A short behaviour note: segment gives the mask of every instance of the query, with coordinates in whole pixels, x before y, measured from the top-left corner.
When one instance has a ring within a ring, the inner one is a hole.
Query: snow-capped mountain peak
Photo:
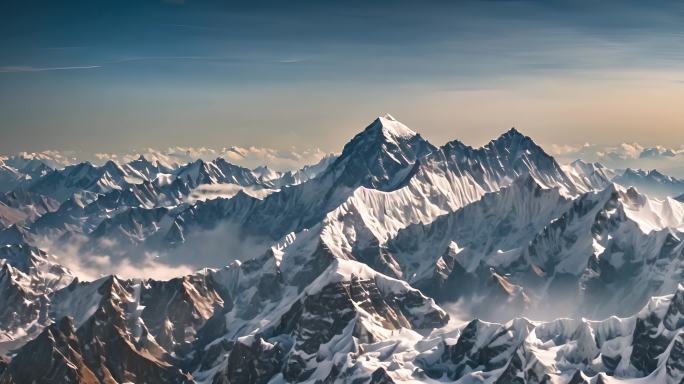
[[[386,189],[393,188],[405,178],[415,162],[419,159],[434,151],[436,148],[417,134],[393,118],[379,117],[353,138],[344,147],[340,155],[326,172],[334,172],[345,185],[359,185],[359,177],[366,178],[360,184],[371,187]]]
[[[652,170],[648,171],[637,169],[627,168],[623,173],[614,177],[613,181],[625,186],[626,187],[636,187],[642,192],[656,198],[676,197],[684,192],[684,181],[670,176],[665,175],[657,170]]]
[[[380,128],[384,134],[394,137],[412,137],[418,134],[412,130],[402,123],[397,120],[390,114],[385,114],[384,116],[378,117],[376,121],[373,125],[373,129],[377,129]]]
[[[373,121],[346,144],[340,154],[296,171],[280,172],[270,165],[247,168],[231,163],[231,157],[178,157],[171,168],[163,166],[150,155],[96,165],[87,162],[49,171],[34,161],[23,162],[25,168],[5,168],[1,181],[11,189],[0,197],[0,358],[0,383],[72,381],[206,383],[352,382],[380,384],[453,380],[460,383],[605,383],[606,378],[679,383],[684,376],[684,287],[684,205],[672,199],[655,199],[637,188],[612,182],[614,173],[600,164],[577,161],[563,167],[531,138],[513,128],[478,149],[454,140],[438,149],[388,114]],[[657,172],[628,171],[627,175],[671,185],[675,180]],[[597,318],[615,314],[628,317],[595,321],[564,318]],[[148,278],[148,273],[165,274],[163,279]],[[467,321],[461,326],[451,312]]]
[[[495,148],[506,151],[517,156],[521,156],[524,154],[531,154],[535,152],[543,153],[548,156],[541,147],[538,146],[530,137],[525,135],[514,127],[513,127],[506,132],[502,134],[497,138],[491,141],[486,147]]]

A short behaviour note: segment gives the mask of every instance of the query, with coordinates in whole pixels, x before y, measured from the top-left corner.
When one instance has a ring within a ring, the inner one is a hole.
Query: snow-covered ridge
[[[0,363],[0,382],[40,382],[56,372],[72,381],[149,382],[440,382],[604,382],[608,376],[616,380],[680,381],[678,359],[682,358],[680,308],[684,275],[684,203],[615,181],[623,172],[579,161],[562,166],[530,137],[513,128],[478,149],[456,140],[437,148],[388,114],[374,120],[335,155],[294,172],[279,172],[271,167],[247,168],[220,156],[171,165],[144,155],[128,161],[108,161],[99,166],[86,162],[55,169],[35,159],[22,163],[22,171],[6,161],[2,166],[10,191],[0,196],[0,352],[13,361]],[[676,184],[676,178],[633,171],[638,179]],[[46,370],[23,370],[33,356],[62,356],[59,361],[36,359]]]
[[[38,152],[22,152],[11,155],[0,155],[0,159],[5,165],[17,168],[22,168],[29,162],[41,162],[53,169],[57,169],[87,161],[99,166],[109,161],[114,161],[120,163],[129,163],[141,157],[169,168],[176,168],[200,159],[208,161],[221,157],[237,165],[252,168],[267,165],[280,171],[295,170],[307,165],[316,163],[328,155],[319,149],[301,149],[293,148],[285,150],[253,146],[229,146],[220,148],[198,147],[184,147],[178,146],[162,149],[146,148],[129,152],[107,153],[87,153],[83,151],[63,151],[49,150]]]
[[[210,383],[217,380],[244,381],[246,367],[264,381],[314,382],[327,378],[344,382],[381,377],[392,382],[438,382],[446,379],[463,384],[478,380],[509,382],[518,376],[526,383],[557,382],[604,382],[608,379],[626,383],[647,382],[662,383],[679,382],[684,376],[683,365],[684,287],[678,286],[673,294],[653,298],[636,314],[624,318],[612,317],[598,321],[564,318],[543,322],[519,318],[501,324],[475,319],[464,324],[447,323],[447,314],[433,302],[401,280],[388,278],[359,262],[336,260],[298,294],[288,290],[278,293],[263,285],[255,291],[248,288],[251,274],[247,266],[236,264],[223,270],[206,270],[194,275],[168,281],[139,281],[106,277],[91,283],[75,282],[51,295],[53,323],[17,353],[9,364],[0,371],[0,378],[17,381],[29,377],[37,382],[47,374],[26,364],[27,358],[34,357],[33,366],[41,366],[40,351],[63,353],[62,344],[53,340],[69,339],[72,353],[64,355],[65,374],[89,372],[92,377],[135,377],[139,380]],[[238,300],[239,295],[261,295],[266,315],[244,312],[251,300]],[[125,340],[126,353],[140,359],[136,364],[113,353],[120,346],[115,340]],[[180,361],[193,367],[192,373],[166,369]],[[177,338],[178,327],[183,327],[187,339]],[[187,355],[185,349],[192,345],[198,355]],[[98,360],[110,369],[97,371]],[[236,269],[244,269],[244,275],[230,272]],[[102,347],[107,354],[92,351]],[[113,333],[117,338],[102,337]]]

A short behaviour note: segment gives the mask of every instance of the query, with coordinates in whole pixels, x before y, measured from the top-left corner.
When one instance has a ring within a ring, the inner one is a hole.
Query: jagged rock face
[[[28,289],[20,284],[25,277],[17,270],[5,263],[0,270],[0,325],[0,341],[5,341],[15,339],[35,332],[35,328],[30,326],[31,324],[44,322],[46,318],[47,300],[45,296]]]
[[[651,224],[644,221],[644,213],[652,202],[635,191],[613,186],[602,191],[583,194],[573,200],[562,197],[557,189],[543,189],[532,177],[520,179],[510,186],[486,195],[480,200],[449,214],[438,217],[432,223],[411,225],[401,231],[382,248],[400,271],[393,276],[400,276],[441,302],[466,300],[478,316],[499,321],[521,313],[562,316],[574,315],[568,308],[577,308],[580,315],[600,318],[611,314],[628,315],[638,310],[651,296],[670,292],[683,277],[680,262],[684,248],[679,231],[668,227],[654,213]],[[677,223],[676,210],[664,204],[659,210],[671,212]],[[638,284],[647,280],[651,284]],[[496,308],[493,315],[489,308]]]
[[[186,181],[189,186],[194,187],[204,184],[212,184],[227,183],[245,186],[258,184],[258,180],[251,170],[231,164],[226,161],[222,158],[219,158],[211,162],[206,162],[199,160],[179,169],[175,174],[179,179]]]
[[[280,303],[268,313],[278,313],[277,317],[267,321],[259,317],[253,318],[255,325],[250,325],[250,319],[239,319],[242,302],[237,300],[235,308],[207,322],[210,332],[218,331],[217,336],[230,335],[235,327],[250,335],[243,337],[238,335],[209,342],[200,341],[213,339],[200,331],[198,347],[203,353],[196,362],[200,367],[195,376],[202,381],[211,379],[215,382],[234,382],[231,378],[240,373],[250,377],[256,371],[261,371],[269,377],[260,377],[256,382],[268,381],[271,376],[281,375],[285,380],[297,382],[326,378],[331,381],[344,373],[344,366],[320,364],[324,360],[337,360],[351,353],[358,354],[357,343],[376,343],[403,329],[432,329],[445,325],[449,317],[429,299],[399,282],[382,277],[362,277],[354,274],[336,282],[326,282],[331,278],[338,279],[336,272],[359,264],[350,261],[340,264],[334,262],[311,286],[319,287],[312,293],[308,287],[296,301],[289,301],[286,296],[280,298]],[[235,372],[235,364],[256,350],[262,351],[264,355],[239,372]],[[221,370],[215,374],[209,374],[219,366]],[[234,326],[234,321],[241,321],[244,325]]]
[[[656,170],[647,171],[630,169],[628,168],[621,174],[616,176],[611,180],[627,187],[636,187],[640,192],[648,194],[650,196],[661,198],[674,197],[681,195],[684,191],[684,180],[682,180],[667,176]]]
[[[0,186],[2,186],[2,189],[0,189],[0,192],[4,193],[5,192],[10,191],[15,188],[21,183],[23,176],[20,172],[13,168],[8,166],[4,163],[0,165]]]
[[[474,380],[488,380],[499,383],[573,383],[606,382],[606,375],[611,376],[618,382],[632,378],[644,378],[649,382],[680,382],[683,376],[681,367],[682,351],[681,328],[670,330],[663,327],[664,323],[672,324],[672,318],[681,304],[682,286],[675,295],[653,299],[638,315],[623,319],[613,317],[603,321],[594,321],[562,319],[547,323],[531,323],[525,320],[515,320],[504,325],[472,321],[462,329],[455,342],[452,337],[445,337],[440,348],[424,352],[417,360],[427,375],[437,379],[445,376],[458,382],[470,382]]]
[[[49,212],[41,216],[32,227],[33,232],[43,234],[62,233],[69,231],[88,234],[94,232],[94,237],[100,237],[107,234],[107,228],[99,228],[105,221],[114,222],[108,226],[124,225],[131,220],[130,216],[147,217],[158,216],[160,212],[165,212],[163,208],[180,204],[183,200],[192,190],[188,185],[177,179],[170,183],[162,185],[153,182],[145,181],[139,184],[130,184],[122,189],[115,189],[101,193],[88,195],[86,200],[81,196],[73,196],[62,203],[58,209]],[[151,231],[159,219],[155,220],[141,221],[139,231]],[[154,232],[146,232],[147,237]]]
[[[445,157],[443,151],[435,151],[418,160],[410,178],[401,188],[388,192],[361,188],[336,209],[328,214],[322,223],[311,228],[306,236],[313,232],[320,234],[320,239],[333,256],[358,260],[389,276],[405,279],[433,296],[445,300],[457,299],[467,293],[455,288],[462,279],[451,278],[452,287],[443,290],[457,259],[452,251],[450,233],[452,226],[461,230],[460,236],[478,247],[474,258],[468,249],[461,257],[470,263],[474,260],[493,258],[509,260],[518,254],[534,231],[529,227],[541,229],[564,210],[568,203],[559,191],[543,192],[548,190],[540,185],[534,174],[547,185],[557,187],[566,193],[574,188],[559,172],[556,177],[544,178],[542,169],[547,168],[562,172],[555,162],[539,148],[531,144],[521,144],[520,154],[506,152],[507,160],[514,163],[517,155],[526,156],[520,169],[505,176],[476,179],[471,173],[476,171],[477,158],[482,153],[489,156],[489,149],[454,152],[453,157]],[[490,285],[490,267],[484,263],[482,270],[474,274],[472,280],[491,286],[502,301],[524,309],[529,299],[519,286],[501,279]],[[473,223],[476,209],[470,210],[451,222],[447,218],[450,210],[478,204],[477,200],[488,190],[495,190],[512,183],[509,188],[518,190],[519,194],[509,193],[496,204],[497,198],[488,199],[489,207],[484,209],[484,219]],[[499,240],[510,233],[518,234],[508,241],[515,250],[502,256],[494,255]],[[297,239],[284,247],[284,254],[295,253],[294,258],[300,257],[301,242]],[[529,138],[516,133],[498,139],[504,143],[531,142]],[[314,251],[305,257],[315,260],[318,251]],[[450,223],[445,225],[429,225],[440,221]],[[526,197],[538,195],[543,197],[535,199]],[[458,164],[470,164],[470,168]],[[516,198],[526,199],[521,203]],[[519,180],[512,179],[521,175]],[[469,225],[463,225],[464,219]]]
[[[684,202],[684,194],[681,195],[675,198],[677,201]]]
[[[621,202],[598,212],[592,231],[595,244],[598,244],[581,278],[585,298],[583,308],[587,314],[605,316],[611,313],[626,315],[637,310],[649,297],[676,289],[677,285],[684,277],[684,267],[680,261],[684,252],[684,246],[680,232],[666,228],[660,230],[656,229],[646,233],[637,223],[630,219],[627,205]],[[615,306],[600,308],[611,301]],[[646,285],[639,284],[648,281]],[[616,300],[615,293],[619,293]]]
[[[562,197],[557,189],[542,189],[531,177],[527,177],[498,192],[485,195],[480,201],[471,204],[451,214],[441,216],[428,225],[417,224],[403,230],[387,244],[389,253],[394,255],[406,279],[435,297],[445,301],[452,300],[477,292],[482,293],[484,286],[447,286],[447,281],[455,283],[466,280],[470,274],[471,280],[486,283],[488,279],[480,279],[475,276],[496,276],[489,273],[490,268],[503,268],[506,272],[515,267],[515,260],[537,231],[541,231],[552,221],[559,217],[572,203]]]
[[[36,292],[49,293],[65,286],[71,282],[74,278],[70,271],[66,268],[57,263],[56,257],[28,244],[21,242],[22,243],[11,244],[0,247],[0,264],[21,274],[21,282],[23,286]]]
[[[30,297],[16,284],[5,285],[7,265],[3,273],[3,298],[13,301],[4,303],[14,311],[13,315],[20,325],[35,323],[34,333],[54,319],[59,325],[49,326],[31,343],[20,349],[17,356],[6,370],[3,382],[21,382],[28,377],[39,382],[50,382],[55,376],[35,376],[24,363],[33,354],[60,355],[60,360],[50,364],[49,372],[70,378],[66,382],[178,382],[191,382],[191,375],[177,366],[179,360],[171,355],[180,356],[186,353],[197,332],[217,310],[223,310],[224,302],[217,289],[223,289],[207,275],[202,274],[187,276],[166,282],[125,280],[110,277],[91,283],[74,283],[49,295]],[[33,304],[20,313],[32,317],[28,319],[18,317],[17,310],[23,302]],[[2,318],[3,324],[12,325],[12,321]],[[67,319],[63,314],[75,315],[74,320]],[[64,340],[68,340],[66,348]]]
[[[185,382],[190,380],[181,371],[163,360],[163,351],[153,340],[149,340],[144,329],[139,340],[132,339],[126,330],[126,326],[121,309],[107,301],[85,324],[78,329],[77,335],[85,350],[85,356],[86,364],[93,367],[99,373],[101,380],[162,382]],[[102,340],[109,340],[103,344]]]
[[[458,141],[447,143],[431,156],[429,163],[434,167],[448,169],[451,174],[458,177],[466,176],[486,192],[495,191],[509,184],[514,180],[527,175],[531,176],[538,183],[546,188],[559,187],[566,193],[572,195],[578,192],[577,186],[566,174],[558,163],[531,139],[514,128],[480,148],[473,148]]]
[[[49,300],[48,295],[70,283],[74,278],[70,271],[55,262],[54,257],[36,248],[23,243],[0,246],[0,342],[10,342],[14,340],[21,340],[34,335],[48,320]]]
[[[10,192],[15,189],[22,187],[28,180],[34,180],[42,178],[51,172],[52,168],[43,162],[38,160],[30,160],[28,161],[11,161],[8,163],[0,162],[0,193]]]
[[[235,223],[245,236],[255,236],[273,242],[290,233],[309,228],[322,220],[326,214],[341,204],[356,188],[363,187],[384,190],[392,190],[402,185],[410,175],[416,161],[434,149],[429,143],[400,123],[388,118],[379,118],[347,144],[339,157],[314,179],[308,182],[290,187],[268,196],[262,200],[240,193],[230,200],[226,201],[220,199],[198,203],[193,207],[181,213],[176,220],[176,228],[182,228],[182,232],[189,232],[196,228],[212,228],[219,222]],[[280,211],[279,215],[272,215],[273,210]]]
[[[206,283],[198,276],[192,276],[165,283],[147,284],[143,289],[140,282],[126,281],[110,278],[94,283],[93,290],[87,284],[73,285],[56,293],[55,316],[62,312],[81,313],[76,323],[61,317],[59,328],[51,325],[34,341],[21,349],[6,371],[7,382],[22,382],[21,378],[31,374],[24,365],[21,356],[30,356],[38,350],[48,354],[59,353],[64,356],[65,365],[78,367],[74,375],[79,376],[72,382],[90,382],[89,375],[96,377],[95,382],[105,382],[113,380],[117,382],[190,382],[192,377],[171,364],[170,353],[174,351],[175,344],[185,342],[187,337],[193,337],[195,329],[203,325],[204,320],[213,314],[213,307],[208,307],[208,303],[219,306],[223,303],[216,293],[206,288]],[[164,319],[171,324],[169,335],[163,325],[152,332],[147,328],[145,321],[155,326],[155,315]],[[141,304],[153,301],[158,305],[146,313]],[[89,298],[82,298],[83,293],[91,295],[96,301],[88,303]],[[66,348],[60,340],[70,340],[66,351],[58,348]],[[157,338],[168,343],[164,347],[157,342]],[[184,332],[189,334],[177,334],[176,327]],[[64,367],[53,368],[61,373]],[[87,301],[79,304],[78,299]]]
[[[224,298],[228,300],[229,307],[231,298],[228,293],[218,293],[221,289],[210,277],[203,275],[191,275],[163,282],[149,280],[142,284],[140,295],[140,305],[144,306],[141,317],[160,345],[168,351],[173,351],[183,344],[194,341],[197,332],[215,312],[222,312],[224,308]]]
[[[74,165],[68,166],[63,169],[55,170],[31,183],[27,187],[28,191],[51,197],[60,202],[67,200],[72,194],[82,191],[87,191],[95,193],[103,193],[108,192],[114,189],[119,189],[126,184],[125,177],[128,176],[125,170],[121,167],[113,162],[109,162],[102,167],[97,167],[87,162]]]
[[[551,368],[545,365],[532,353],[522,346],[516,350],[505,369],[495,383],[510,383],[548,384],[553,383],[551,376]]]
[[[25,228],[15,224],[7,228],[0,230],[0,245],[5,246],[9,246],[27,244],[34,242],[33,235],[28,232]]]
[[[225,369],[213,378],[212,383],[216,384],[239,383],[253,383],[257,384],[266,383],[281,370],[284,358],[284,352],[278,344],[271,344],[260,338],[241,341],[235,343],[230,351],[230,355]],[[245,343],[251,341],[251,346]]]
[[[146,209],[136,208],[132,208],[110,219],[106,219],[100,223],[96,229],[90,235],[96,239],[105,239],[115,241],[118,246],[126,246],[138,244],[156,232],[159,223],[169,211],[165,208]]]
[[[342,334],[347,327],[356,327],[351,322],[355,319],[356,315],[353,309],[353,304],[344,286],[340,284],[325,287],[318,295],[309,297],[305,301],[301,309],[300,319],[294,332],[295,343],[287,361],[284,376],[287,380],[296,381],[306,380],[315,370],[316,356],[320,346],[330,341],[335,335]],[[329,316],[334,310],[337,315]]]
[[[31,224],[40,217],[45,214],[56,210],[60,207],[58,202],[48,197],[26,191],[22,189],[16,189],[8,192],[0,196],[0,203],[6,207],[16,211],[21,212],[22,216],[20,221],[25,225]],[[10,221],[6,220],[7,224]],[[13,224],[17,223],[16,220]]]
[[[608,168],[597,162],[593,163],[587,163],[581,160],[576,160],[563,168],[568,177],[572,179],[579,189],[586,192],[593,190],[601,190],[609,187],[612,182],[611,181],[615,176],[615,171]]]
[[[146,351],[138,351],[121,330],[121,324],[116,324],[105,315],[106,310],[96,312],[94,320],[75,331],[70,318],[63,318],[60,322],[49,327],[35,339],[22,348],[0,377],[1,383],[20,383],[25,382],[48,383],[56,382],[75,383],[125,382],[155,382],[186,383],[191,382],[190,377],[183,374],[177,369],[159,360]],[[38,361],[47,365],[36,370],[34,361]]]
[[[451,379],[455,380],[481,367],[486,371],[493,371],[510,365],[503,376],[516,376],[515,370],[522,370],[520,354],[525,351],[517,351],[532,326],[519,322],[510,327],[484,323],[476,320],[467,325],[463,330],[456,344],[444,346],[444,351],[441,357],[440,364],[433,367],[428,367],[428,375],[438,378],[445,374]]]
[[[307,165],[300,169],[295,171],[275,172],[270,169],[266,166],[258,167],[252,171],[256,174],[260,182],[272,188],[282,188],[288,186],[301,184],[310,180],[318,176],[322,173],[326,171],[329,166],[337,159],[336,155],[328,154],[320,160],[317,164]]]
[[[326,172],[337,173],[338,182],[348,187],[362,186],[375,189],[391,190],[403,182],[402,176],[407,176],[414,163],[419,159],[432,152],[436,149],[418,135],[395,120],[390,115],[376,120],[347,144],[340,155]]]
[[[657,328],[660,324],[661,320],[655,314],[651,314],[647,317],[637,319],[633,337],[633,349],[630,359],[630,363],[635,367],[642,372],[652,372],[657,366],[657,357],[667,349],[669,342],[668,338],[664,335],[657,333]]]
[[[62,234],[70,231],[89,234],[92,232],[95,238],[110,235],[116,237],[116,230],[111,233],[107,230],[108,227],[120,228],[123,225],[126,232],[121,236],[126,241],[140,242],[141,233],[130,233],[131,214],[139,217],[155,217],[154,220],[137,221],[137,232],[142,232],[142,237],[147,238],[156,232],[162,209],[182,204],[196,187],[206,184],[232,184],[241,186],[264,186],[250,170],[231,164],[220,158],[210,162],[199,160],[172,170],[158,164],[154,165],[143,158],[127,164],[120,165],[110,162],[98,168],[88,163],[70,166],[62,170],[57,170],[30,185],[31,190],[52,196],[62,203],[58,209],[53,209],[45,217],[41,217],[32,230],[41,234]]]
[[[87,367],[81,354],[81,348],[74,332],[73,325],[67,317],[49,327],[35,339],[29,342],[13,360],[0,376],[0,383],[52,383],[56,382],[93,384],[101,382],[93,371]]]
[[[84,360],[88,366],[93,367],[100,380],[133,381],[150,381],[167,379],[174,382],[183,382],[179,372],[163,361],[164,352],[149,334],[145,326],[134,317],[137,313],[127,314],[131,302],[135,302],[134,292],[127,282],[121,282],[115,278],[106,278],[97,290],[101,298],[93,314],[82,321],[75,333],[82,347]]]
[[[671,342],[670,351],[666,364],[666,377],[669,382],[682,382],[684,379],[684,342],[682,333],[678,333],[674,340]]]
[[[146,180],[155,180],[159,174],[171,174],[174,170],[171,166],[163,165],[159,160],[152,161],[148,160],[142,154],[136,159],[127,163],[129,167],[135,170],[140,174],[145,177]]]

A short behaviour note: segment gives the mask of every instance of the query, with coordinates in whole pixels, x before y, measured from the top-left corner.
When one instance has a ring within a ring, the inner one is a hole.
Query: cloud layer
[[[656,169],[671,176],[684,177],[684,145],[676,147],[654,146],[647,146],[637,143],[624,143],[617,145],[598,145],[586,143],[578,146],[552,144],[547,147],[548,151],[561,162],[565,163],[580,159],[591,162],[599,162],[610,168],[617,169],[623,169],[628,168],[649,170]]]
[[[218,149],[203,147],[182,147],[178,146],[160,150],[149,148],[138,151],[111,153],[98,152],[90,154],[83,151],[63,151],[49,150],[38,152],[21,152],[15,155],[0,155],[0,160],[11,161],[17,168],[21,168],[23,164],[32,159],[39,160],[54,168],[58,168],[84,161],[89,161],[99,165],[111,160],[121,163],[126,163],[137,159],[141,156],[152,162],[157,161],[172,168],[201,159],[209,161],[221,157],[231,163],[252,169],[261,166],[267,166],[273,170],[280,171],[295,170],[307,165],[315,164],[328,154],[319,149],[303,149],[293,148],[286,150],[252,146],[248,147],[231,146]]]
[[[137,151],[114,153],[100,153],[88,154],[75,151],[60,151],[50,150],[39,152],[22,152],[13,158],[7,155],[0,155],[0,161],[12,158],[16,165],[21,167],[21,163],[33,159],[41,160],[52,167],[57,168],[87,160],[97,164],[102,164],[109,160],[120,162],[129,162],[142,156],[151,161],[157,161],[171,167],[187,164],[198,159],[211,160],[221,157],[234,164],[252,169],[265,165],[274,170],[282,171],[298,169],[306,165],[318,163],[327,154],[319,149],[305,149],[293,148],[286,150],[252,146],[248,147],[231,146],[219,149],[204,147],[182,147],[178,146],[160,150],[149,148]],[[634,142],[611,145],[592,144],[588,142],[580,145],[548,144],[542,146],[561,163],[568,163],[578,159],[590,162],[599,162],[610,168],[617,169],[629,168],[650,170],[655,169],[672,176],[684,177],[684,145],[670,147],[662,146],[649,146]]]

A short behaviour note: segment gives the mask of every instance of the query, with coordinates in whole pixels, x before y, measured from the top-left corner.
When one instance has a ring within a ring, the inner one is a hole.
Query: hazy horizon
[[[97,165],[101,165],[110,160],[122,163],[128,163],[142,156],[149,160],[160,160],[164,163],[174,162],[180,165],[200,159],[207,161],[223,158],[234,164],[252,169],[264,166],[277,171],[294,170],[317,163],[327,156],[339,155],[345,144],[366,127],[365,123],[331,151],[325,151],[320,148],[303,145],[286,148],[275,148],[260,146],[238,146],[217,144],[197,147],[179,145],[167,147],[133,147],[118,151],[99,151],[95,149],[48,150],[32,152],[22,151],[7,153],[0,153],[0,159],[15,156],[31,158],[40,158],[53,167],[59,167],[84,161],[89,161]],[[657,170],[671,176],[684,178],[684,145],[650,146],[635,142],[618,142],[605,145],[587,142],[580,144],[543,143],[531,137],[546,152],[554,157],[560,164],[568,164],[576,160],[599,163],[615,170],[634,169]],[[417,131],[426,140],[437,146],[441,146],[452,141],[460,141],[467,145],[478,148],[502,135],[512,128],[506,128],[485,142],[473,144],[456,137],[437,143]],[[525,135],[529,136],[525,130],[518,127],[513,127]]]
[[[133,148],[181,146],[260,146],[284,150],[296,146],[333,152],[376,116],[389,112],[437,145],[456,138],[476,147],[514,126],[546,145],[618,145],[624,142],[675,147],[684,142],[684,111],[677,101],[684,99],[684,26],[680,22],[684,5],[673,0],[654,7],[635,1],[612,1],[595,4],[564,1],[476,1],[416,3],[404,1],[342,4],[313,2],[239,4],[191,0],[55,4],[44,0],[1,5],[0,113],[3,117],[0,153],[27,151],[88,149],[94,152],[116,152]]]

